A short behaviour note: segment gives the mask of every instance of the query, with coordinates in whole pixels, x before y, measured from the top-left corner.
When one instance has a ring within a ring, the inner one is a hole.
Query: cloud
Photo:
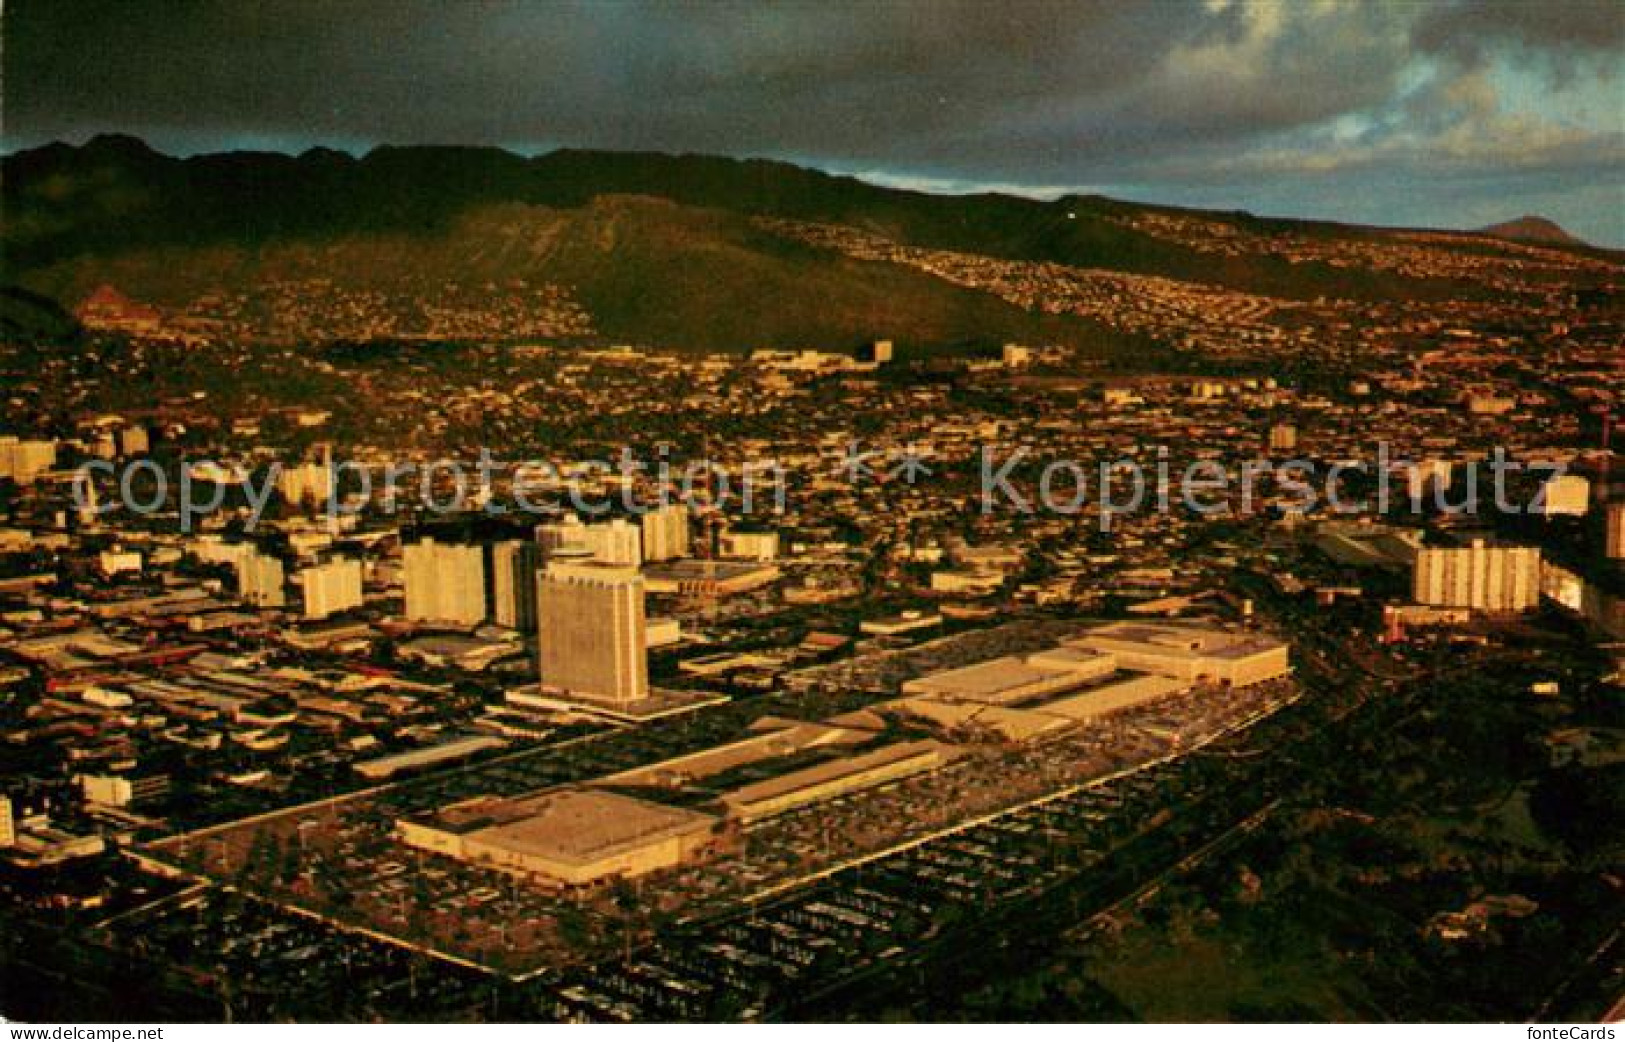
[[[835,0],[831,3],[620,0],[441,2],[437,0],[304,0],[289,4],[24,0],[5,6],[5,137],[10,146],[113,129],[139,134],[168,149],[197,150],[238,144],[490,142],[534,150],[564,145],[776,156],[928,183],[1042,185],[1163,184],[1171,197],[1249,173],[1277,178],[1283,204],[1307,191],[1292,179],[1367,176],[1375,169],[1418,177],[1470,177],[1487,199],[1495,171],[1566,170],[1616,161],[1625,10],[1611,0],[1537,4],[1514,0],[1457,0],[1428,5],[1299,0]]]

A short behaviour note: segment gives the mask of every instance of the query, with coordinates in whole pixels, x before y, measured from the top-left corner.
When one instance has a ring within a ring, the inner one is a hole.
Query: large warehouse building
[[[1091,680],[1111,675],[1118,667],[1113,656],[1086,649],[1062,647],[1024,657],[1007,656],[906,681],[901,688],[905,694],[997,705],[1015,704],[1074,689]]]
[[[1254,633],[1237,633],[1211,628],[1135,621],[1113,623],[1098,627],[1069,642],[1065,646],[1091,649],[1113,655],[1121,669],[1154,674],[1193,682],[1206,681],[1241,687],[1274,679],[1290,672],[1288,645]]]
[[[662,805],[607,791],[567,788],[516,799],[483,798],[449,806],[431,817],[398,820],[397,835],[404,843],[424,850],[490,866],[559,885],[582,886],[613,877],[633,877],[682,864],[703,855],[718,842],[721,821],[713,815]]]
[[[881,708],[930,723],[950,733],[981,733],[1009,742],[1033,741],[1189,691],[1201,682],[1245,686],[1281,677],[1290,671],[1287,645],[1258,635],[1190,626],[1124,621],[1100,626],[1051,650],[1020,656],[1008,656],[907,681],[902,686],[903,697]]]

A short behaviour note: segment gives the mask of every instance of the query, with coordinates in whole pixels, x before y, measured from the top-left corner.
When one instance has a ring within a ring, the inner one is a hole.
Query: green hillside
[[[139,302],[214,316],[256,333],[267,323],[286,340],[381,335],[576,338],[731,351],[782,345],[842,347],[885,336],[917,348],[955,350],[1013,339],[1071,344],[1102,357],[1145,349],[1144,343],[1076,317],[1046,316],[903,265],[857,260],[767,231],[754,219],[763,217],[848,226],[905,246],[1170,278],[1282,299],[1436,299],[1482,295],[1486,286],[1440,265],[1422,269],[1360,259],[1365,246],[1408,248],[1401,232],[1070,197],[1050,202],[996,195],[950,197],[895,190],[775,162],[650,154],[561,151],[529,159],[493,148],[380,148],[360,158],[319,148],[302,154],[232,153],[181,159],[158,154],[133,138],[99,137],[80,147],[53,145],[7,156],[0,172],[0,282],[74,306],[104,283]],[[1512,249],[1491,237],[1429,236],[1429,249],[1472,255]],[[1566,246],[1578,257],[1605,253]]]

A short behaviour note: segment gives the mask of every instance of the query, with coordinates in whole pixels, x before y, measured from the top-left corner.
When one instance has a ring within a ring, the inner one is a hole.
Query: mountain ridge
[[[858,260],[763,231],[759,219],[846,226],[908,247],[1177,280],[1278,299],[1447,299],[1484,291],[1470,281],[1330,261],[1289,244],[1320,241],[1389,248],[1408,232],[1137,203],[1079,194],[1048,201],[994,193],[949,196],[885,187],[776,160],[564,149],[528,157],[490,146],[380,146],[359,157],[330,149],[168,156],[127,135],[102,135],[80,146],[55,143],[0,159],[2,282],[71,304],[104,282],[139,300],[176,309],[211,291],[256,293],[279,281],[335,282],[396,309],[455,283],[466,297],[488,284],[518,283],[571,299],[593,316],[596,337],[724,349],[911,336],[937,348],[1039,336],[1104,352],[1139,346],[1071,316],[1048,314],[878,261]],[[1420,232],[1465,253],[1511,249],[1472,233]],[[1239,252],[1210,249],[1210,237],[1244,239],[1260,247]],[[1565,246],[1589,257],[1608,252]]]

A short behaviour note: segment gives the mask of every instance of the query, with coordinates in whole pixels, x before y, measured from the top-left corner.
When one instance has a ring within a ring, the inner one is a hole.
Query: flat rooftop
[[[717,580],[721,581],[777,571],[777,565],[773,562],[710,560],[687,558],[672,561],[652,563],[645,566],[643,572],[646,578],[654,580]]]
[[[607,791],[583,789],[563,789],[502,803],[489,809],[503,821],[464,834],[479,844],[564,863],[587,865],[618,854],[669,838],[709,830],[718,819],[704,813],[666,806]]]
[[[997,701],[1000,695],[1018,693],[1024,698],[1030,686],[1054,678],[1058,671],[1029,665],[1024,658],[1008,656],[938,673],[909,682],[909,690],[944,695],[974,701]]]
[[[508,745],[503,739],[490,736],[473,736],[452,740],[432,746],[391,755],[354,764],[354,769],[365,777],[372,779],[386,778],[400,771],[428,766],[474,754],[489,749],[499,748]]]
[[[1139,645],[1139,650],[1177,657],[1198,658],[1241,658],[1279,648],[1281,643],[1259,634],[1230,632],[1211,628],[1130,621],[1104,625],[1066,642],[1067,646],[1111,650],[1115,647]]]
[[[752,728],[760,732],[743,739],[599,778],[595,783],[634,786],[683,783],[724,773],[742,766],[785,758],[814,747],[851,744],[870,739],[870,733],[827,724],[765,718]]]
[[[920,771],[928,768],[952,752],[951,747],[928,739],[896,743],[854,756],[842,758],[744,786],[724,795],[724,801],[731,805],[746,805],[758,803],[886,767],[914,764]]]

